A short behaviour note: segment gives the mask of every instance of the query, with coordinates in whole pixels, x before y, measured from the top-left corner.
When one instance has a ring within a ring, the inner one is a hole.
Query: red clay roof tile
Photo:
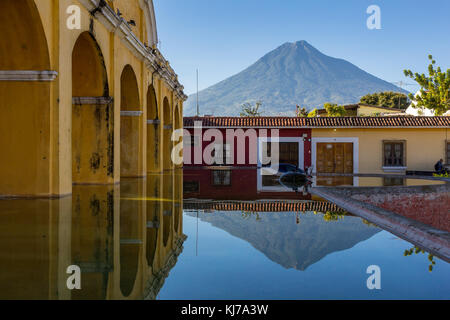
[[[194,122],[198,121],[201,122],[203,127],[212,127],[247,128],[251,127],[280,128],[284,127],[316,128],[355,128],[388,127],[410,127],[414,128],[427,127],[431,127],[450,128],[450,117],[446,116],[438,117],[423,117],[401,116],[385,116],[383,117],[319,117],[313,118],[291,117],[188,117],[184,118],[184,127],[190,128],[194,127]]]

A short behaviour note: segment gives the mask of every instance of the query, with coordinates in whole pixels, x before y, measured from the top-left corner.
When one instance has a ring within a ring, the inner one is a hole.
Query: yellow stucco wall
[[[384,114],[393,113],[399,113],[399,111],[397,110],[390,110],[386,108],[380,108],[368,106],[360,105],[357,111],[357,116],[372,116],[372,115],[384,113]]]
[[[313,144],[315,138],[329,138],[330,143],[335,138],[358,138],[359,153],[358,157],[359,163],[359,173],[369,173],[382,174],[387,172],[383,171],[383,148],[383,141],[402,140],[406,141],[406,160],[407,170],[416,171],[434,171],[434,165],[440,158],[444,159],[445,151],[445,143],[448,139],[450,134],[450,129],[428,129],[424,128],[414,129],[403,129],[399,128],[385,129],[382,128],[378,129],[312,129]]]
[[[175,120],[175,106],[179,105],[178,113],[182,114],[183,101],[187,98],[178,89],[174,90],[161,72],[156,72],[153,66],[149,65],[113,30],[108,27],[98,14],[93,18],[84,5],[89,1],[63,0],[24,0],[19,2],[12,0],[6,0],[1,3],[5,15],[2,26],[3,35],[2,43],[12,43],[1,47],[11,49],[0,51],[0,57],[4,63],[0,65],[0,70],[34,70],[39,71],[50,70],[58,73],[55,80],[47,82],[0,82],[0,106],[11,105],[11,110],[2,113],[0,126],[6,133],[4,140],[0,140],[0,147],[11,155],[3,158],[0,168],[0,182],[0,196],[58,196],[71,194],[74,180],[72,172],[73,140],[77,138],[97,142],[103,151],[106,144],[104,135],[99,136],[95,134],[95,130],[86,130],[82,136],[72,130],[73,112],[72,97],[74,96],[72,79],[77,70],[72,70],[72,55],[75,44],[83,33],[90,32],[100,50],[106,72],[109,91],[107,94],[113,99],[113,150],[114,165],[112,178],[92,177],[88,170],[78,178],[80,183],[118,183],[121,178],[121,76],[125,66],[131,66],[136,78],[142,115],[133,120],[133,128],[138,128],[138,133],[133,132],[137,140],[137,163],[131,175],[144,177],[147,173],[147,148],[153,144],[147,141],[147,92],[151,83],[155,88],[158,112],[157,119],[164,119],[162,103],[166,97],[168,101],[170,117]],[[134,35],[143,44],[148,42],[148,15],[142,0],[117,0],[109,3],[115,12],[119,9],[126,21],[133,19],[137,25],[131,28]],[[71,4],[81,7],[81,29],[69,30],[67,26],[67,9]],[[157,49],[154,53],[164,70],[168,70],[170,80],[177,82],[177,77]],[[162,152],[149,154],[159,158],[158,167],[150,169],[154,172],[162,171],[164,158]],[[163,136],[162,125],[156,127],[156,133],[148,136],[156,141],[159,136]],[[20,36],[21,31],[12,29],[14,25],[20,25],[24,35],[31,30],[35,30],[28,38]],[[25,109],[30,105],[37,106],[28,113],[16,111]],[[13,19],[20,19],[20,12],[28,18],[20,24]],[[26,41],[30,52],[22,52]],[[84,125],[89,125],[88,118],[83,117]],[[19,144],[25,150],[26,155],[18,149]],[[158,143],[162,144],[164,139],[159,139]],[[85,68],[93,67],[86,63]],[[178,128],[183,124],[179,120]],[[26,58],[31,56],[35,59]]]

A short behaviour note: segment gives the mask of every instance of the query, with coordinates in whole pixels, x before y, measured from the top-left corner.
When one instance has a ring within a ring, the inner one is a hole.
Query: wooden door
[[[349,174],[353,173],[353,143],[317,143],[317,161],[316,165],[317,169],[317,173]],[[351,185],[353,181],[353,177],[319,177],[318,181],[318,185]]]

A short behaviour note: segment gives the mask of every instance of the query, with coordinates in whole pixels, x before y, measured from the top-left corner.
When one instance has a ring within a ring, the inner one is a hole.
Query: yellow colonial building
[[[173,168],[170,156],[172,131],[182,127],[183,102],[187,99],[173,69],[157,48],[158,41],[155,15],[152,0],[0,0],[0,9],[0,132],[0,197],[57,197],[71,194],[73,184],[96,184],[105,185],[118,183],[124,177],[141,177]]]

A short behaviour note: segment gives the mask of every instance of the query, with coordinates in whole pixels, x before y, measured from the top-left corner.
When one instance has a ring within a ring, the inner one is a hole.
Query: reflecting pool
[[[421,253],[404,254],[414,246],[357,217],[333,213],[307,212],[303,213],[287,212],[203,211],[190,209],[184,213],[184,231],[188,237],[184,251],[159,294],[158,299],[353,299],[450,299],[450,264],[435,258],[430,261],[428,254]],[[368,290],[367,285],[367,267],[377,265],[381,270],[381,290]]]
[[[120,184],[107,186],[75,185],[72,196],[53,200],[0,199],[0,299],[52,299],[57,300],[194,299],[450,299],[450,264],[430,255],[369,222],[350,214],[333,204],[308,193],[282,189],[259,190],[256,171],[241,171],[226,173],[222,170],[196,172],[175,170],[149,176],[145,179],[124,179]],[[368,290],[368,266],[379,266],[381,273],[381,290]]]

